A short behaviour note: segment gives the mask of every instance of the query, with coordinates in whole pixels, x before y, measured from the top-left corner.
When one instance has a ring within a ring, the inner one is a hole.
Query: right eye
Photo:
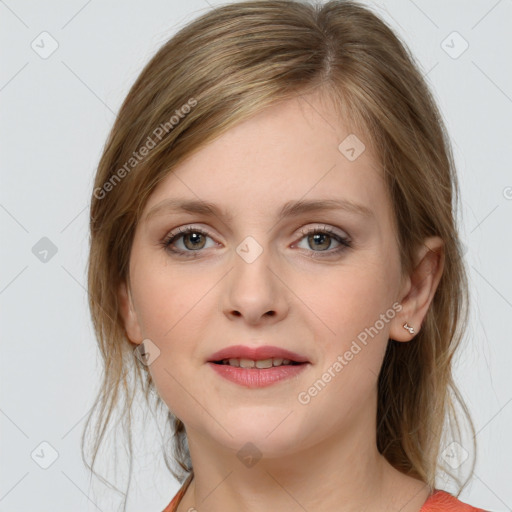
[[[205,248],[206,238],[211,238],[207,232],[200,228],[190,226],[185,228],[180,228],[168,234],[162,242],[163,247],[170,252],[187,257],[196,257],[197,255],[192,253],[198,252]],[[183,248],[175,248],[176,244],[181,241]]]

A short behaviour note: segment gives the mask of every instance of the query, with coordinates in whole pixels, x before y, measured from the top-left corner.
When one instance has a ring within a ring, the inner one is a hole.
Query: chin
[[[235,424],[224,422],[223,425],[227,432],[223,430],[219,438],[218,431],[214,437],[219,444],[231,450],[239,457],[247,454],[255,457],[276,458],[286,456],[296,451],[297,446],[303,446],[303,439],[296,436],[286,426],[282,414],[278,421],[269,420],[265,421],[261,420],[257,421],[242,421]]]

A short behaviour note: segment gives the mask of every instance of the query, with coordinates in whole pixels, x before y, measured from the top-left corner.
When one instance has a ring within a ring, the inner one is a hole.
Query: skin
[[[417,252],[416,269],[409,275],[402,275],[392,209],[378,161],[369,146],[354,162],[346,158],[337,147],[351,132],[318,93],[287,100],[234,127],[181,164],[159,184],[147,202],[134,238],[130,263],[130,284],[120,286],[119,295],[127,335],[134,344],[147,339],[161,352],[148,368],[161,398],[186,427],[195,476],[178,510],[219,511],[385,511],[418,512],[431,491],[425,484],[394,469],[376,449],[377,378],[388,340],[415,343],[414,336],[402,327],[406,321],[419,332],[443,270],[443,241],[437,237],[427,238]],[[234,344],[281,346],[306,356],[311,363],[299,376],[264,388],[250,389],[223,379],[205,363],[212,353]],[[373,325],[396,301],[403,307],[308,404],[298,403],[298,394],[309,389],[365,329]],[[343,198],[370,208],[370,218],[340,210],[307,213],[277,221],[277,212],[287,200]],[[161,212],[144,222],[145,214],[163,200],[179,196],[215,203],[232,214],[232,218],[185,212]],[[187,235],[176,238],[173,248],[197,255],[188,258],[169,252],[160,244],[174,229],[193,225],[207,231],[209,235],[194,239]],[[299,230],[326,226],[352,241],[353,246],[335,254],[340,243],[328,235],[317,243]],[[264,251],[250,264],[235,251],[247,236],[253,237]],[[262,459],[247,468],[236,455],[248,441],[257,447]],[[364,134],[356,134],[364,143]]]

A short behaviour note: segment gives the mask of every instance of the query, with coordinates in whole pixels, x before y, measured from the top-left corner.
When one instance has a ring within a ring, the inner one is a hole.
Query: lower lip
[[[269,386],[277,382],[294,377],[301,373],[310,363],[305,363],[298,365],[287,365],[276,367],[261,369],[236,367],[225,364],[219,364],[208,362],[208,365],[221,376],[230,381],[249,388],[259,388]]]

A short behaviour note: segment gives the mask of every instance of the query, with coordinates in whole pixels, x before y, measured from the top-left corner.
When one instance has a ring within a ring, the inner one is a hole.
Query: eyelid
[[[326,224],[318,223],[318,226],[302,227],[298,232],[304,236],[318,231],[326,232],[336,235],[348,240],[352,240],[351,239],[350,235],[345,231],[338,228],[334,228],[331,226]],[[213,238],[212,234],[205,228],[195,224],[185,224],[187,225],[177,227],[168,232],[165,236],[165,238],[169,238],[177,235],[181,233],[186,233],[190,231],[195,230]]]
[[[172,240],[174,238],[179,238],[181,234],[182,236],[191,232],[195,232],[200,233],[213,239],[215,238],[208,230],[198,225],[191,224],[177,227],[168,232],[164,237],[161,243]]]
[[[320,227],[315,227],[301,228],[300,233],[305,236],[306,235],[317,232],[326,232],[330,234],[335,235],[348,241],[351,241],[351,237],[346,231],[340,230],[338,232],[338,228],[333,228],[331,225],[324,224]]]

